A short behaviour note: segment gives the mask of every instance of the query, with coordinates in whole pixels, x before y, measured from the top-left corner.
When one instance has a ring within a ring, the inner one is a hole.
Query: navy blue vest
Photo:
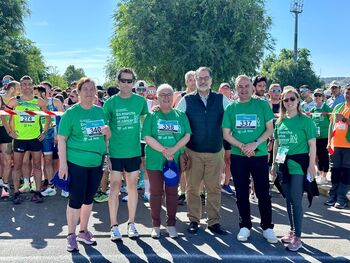
[[[193,151],[205,153],[217,153],[222,149],[223,145],[222,123],[224,111],[223,104],[223,95],[216,92],[210,91],[207,102],[207,106],[205,106],[198,93],[185,95],[186,103],[186,114],[189,120],[192,132],[192,134],[189,142],[186,146]]]

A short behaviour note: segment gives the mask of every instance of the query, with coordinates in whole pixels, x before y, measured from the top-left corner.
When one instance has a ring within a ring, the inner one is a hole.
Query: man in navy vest
[[[201,67],[197,69],[195,76],[197,91],[187,95],[182,98],[177,107],[180,110],[186,113],[190,123],[192,131],[191,139],[187,145],[187,150],[191,159],[191,167],[186,173],[186,180],[187,184],[186,191],[187,199],[188,215],[190,222],[188,232],[194,234],[198,231],[201,215],[201,211],[202,205],[200,197],[200,185],[203,180],[207,195],[206,203],[208,218],[208,228],[211,232],[225,236],[227,232],[221,228],[220,222],[221,190],[220,179],[224,164],[223,137],[221,126],[225,107],[229,104],[229,100],[223,95],[211,90],[212,78],[212,73],[209,67]]]

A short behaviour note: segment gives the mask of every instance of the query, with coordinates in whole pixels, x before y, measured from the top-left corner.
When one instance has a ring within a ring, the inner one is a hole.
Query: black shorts
[[[227,150],[231,150],[231,144],[225,140],[223,140],[223,147],[225,151]]]
[[[141,156],[144,157],[145,157],[145,149],[146,143],[141,142]]]
[[[38,139],[24,140],[20,140],[14,139],[13,146],[13,151],[23,153],[27,151],[38,152],[42,150],[42,144]]]
[[[132,172],[136,171],[140,169],[141,159],[141,158],[139,155],[138,157],[126,158],[110,158],[110,159],[112,166],[112,170],[115,171],[122,172],[124,171],[129,173]]]
[[[59,159],[58,152],[58,146],[59,145],[55,144],[53,150],[53,160],[55,160]]]
[[[9,136],[4,126],[0,126],[0,144],[12,143],[13,138]]]

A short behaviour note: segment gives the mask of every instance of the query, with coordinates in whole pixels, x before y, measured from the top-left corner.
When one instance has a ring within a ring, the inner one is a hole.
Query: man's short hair
[[[251,78],[246,75],[240,75],[236,77],[235,82],[235,87],[237,90],[238,83],[241,79],[245,79],[249,81],[251,83],[252,83]]]
[[[34,85],[34,90],[38,90],[38,91],[40,95],[44,93],[46,94],[46,90],[44,86],[42,85],[36,85],[35,87]]]
[[[109,86],[107,89],[107,93],[109,97],[111,97],[119,92],[119,89],[115,86]]]
[[[30,76],[26,75],[25,74],[22,78],[21,76],[20,83],[22,83],[22,81],[27,80],[29,80],[33,82],[32,78]]]
[[[136,75],[133,69],[129,68],[122,68],[118,70],[117,75],[117,79],[118,81],[121,77],[121,74],[124,73],[132,74],[133,80],[137,79],[136,78]]]
[[[196,76],[198,76],[199,72],[204,71],[208,71],[210,78],[212,78],[212,72],[210,68],[208,67],[200,67],[196,70],[195,74],[196,72]]]
[[[260,75],[256,76],[253,78],[253,79],[252,83],[255,88],[256,86],[259,82],[265,81],[264,82],[266,83],[267,82],[267,78],[265,76],[261,76]]]
[[[47,85],[48,86],[50,90],[54,87],[52,85],[49,81],[43,81],[39,84],[42,85]]]
[[[196,74],[196,72],[192,70],[187,72],[186,71],[185,78],[185,83],[187,83],[189,77],[191,76],[195,76]]]

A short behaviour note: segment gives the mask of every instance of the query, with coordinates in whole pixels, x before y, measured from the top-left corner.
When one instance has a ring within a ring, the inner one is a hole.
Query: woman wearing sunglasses
[[[311,116],[316,126],[316,135],[317,133],[316,144],[317,165],[320,175],[317,181],[318,184],[323,184],[327,183],[326,176],[329,170],[329,157],[327,148],[328,140],[328,129],[330,122],[330,117],[329,113],[333,110],[325,103],[325,98],[323,89],[316,89],[314,92],[314,100],[316,104],[310,111],[311,112]]]
[[[286,203],[290,224],[290,231],[282,238],[282,242],[289,243],[287,249],[291,251],[297,251],[302,247],[301,238],[301,231],[303,216],[302,200],[304,189],[304,182],[306,175],[312,181],[316,174],[315,164],[316,152],[316,128],[312,119],[308,117],[301,112],[300,101],[300,97],[297,91],[291,86],[285,87],[281,96],[282,99],[280,109],[280,115],[276,123],[274,134],[275,139],[274,146],[274,150],[272,174],[276,176],[276,171],[280,172],[282,177],[282,189],[286,198]]]

